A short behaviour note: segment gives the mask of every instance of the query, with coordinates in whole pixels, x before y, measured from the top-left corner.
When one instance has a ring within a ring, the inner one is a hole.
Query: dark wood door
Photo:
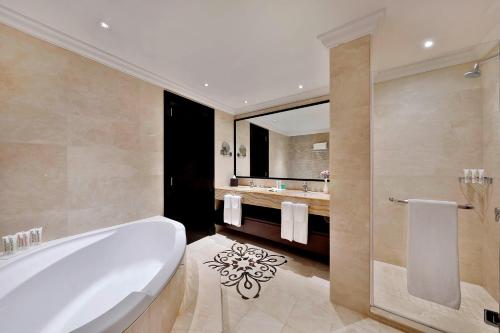
[[[165,216],[180,222],[186,227],[188,242],[192,242],[215,232],[214,219],[214,110],[210,108],[165,91],[164,96],[164,104],[165,112],[164,116],[165,134],[164,138],[165,156],[164,166],[165,170]]]
[[[250,176],[255,177],[269,177],[269,130],[253,124],[250,124]]]

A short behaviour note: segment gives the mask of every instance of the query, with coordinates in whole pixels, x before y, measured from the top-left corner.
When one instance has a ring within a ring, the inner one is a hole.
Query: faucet
[[[255,187],[255,184],[253,179],[251,179],[250,182],[250,187]]]
[[[308,192],[309,191],[307,181],[304,181],[303,185],[302,187],[304,192]]]

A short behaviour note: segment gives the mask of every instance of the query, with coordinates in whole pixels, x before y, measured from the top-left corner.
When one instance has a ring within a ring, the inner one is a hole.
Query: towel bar
[[[393,202],[394,203],[408,204],[408,200],[404,200],[398,199],[391,197],[389,197],[389,201]],[[458,208],[461,209],[465,209],[467,210],[474,209],[474,206],[469,204],[465,204],[467,205],[458,205]]]

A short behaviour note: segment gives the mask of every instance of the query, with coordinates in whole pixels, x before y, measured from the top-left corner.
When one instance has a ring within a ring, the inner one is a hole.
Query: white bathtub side
[[[163,217],[154,217],[148,219],[83,234],[56,241],[28,254],[18,257],[0,267],[0,281],[15,281],[0,286],[0,320],[3,330],[51,332],[67,332],[79,328],[99,318],[112,309],[132,293],[144,293],[142,304],[155,298],[174,274],[183,256],[186,244],[184,227],[180,224]],[[128,318],[131,323],[136,318]],[[22,314],[18,308],[23,308]]]

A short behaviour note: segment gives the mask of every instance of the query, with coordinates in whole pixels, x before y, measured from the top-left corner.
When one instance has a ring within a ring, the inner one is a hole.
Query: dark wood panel
[[[288,247],[319,255],[323,257],[329,257],[329,236],[328,234],[310,231],[308,237],[308,244],[306,245],[300,243],[287,241],[281,238],[281,225],[274,222],[267,221],[260,219],[250,218],[244,217],[242,223],[243,221],[241,228],[226,224],[220,224],[225,227],[236,231],[267,239],[287,246]]]
[[[165,216],[180,222],[185,226],[188,242],[191,242],[211,234],[215,233],[213,214],[214,196],[214,110],[205,106],[166,91],[164,95],[164,126],[165,130],[164,143],[165,155],[164,160]],[[185,198],[193,198],[197,209],[193,209],[193,201]]]

